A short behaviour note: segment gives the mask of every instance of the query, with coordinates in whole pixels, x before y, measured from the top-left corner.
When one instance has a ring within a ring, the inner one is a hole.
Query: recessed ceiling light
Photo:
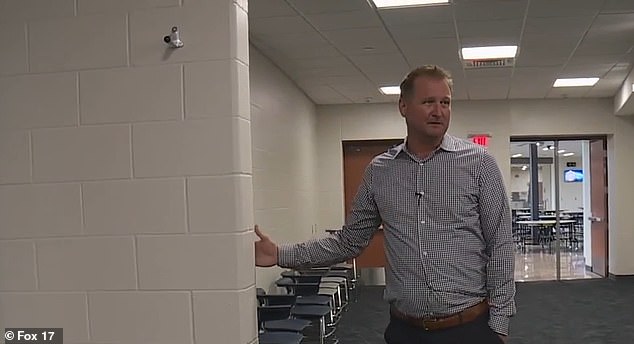
[[[384,86],[379,88],[380,92],[385,95],[400,95],[400,86]]]
[[[514,154],[510,157],[514,158],[517,158],[522,156],[522,154],[520,153],[516,154]]]
[[[564,153],[567,151],[563,149],[560,150],[559,149],[557,153],[562,154],[560,153]]]
[[[522,169],[523,171],[528,169],[528,167],[529,166],[525,165],[521,167],[523,168]]]
[[[443,4],[448,4],[450,0],[372,0],[377,8],[387,8],[410,7],[430,5]]]
[[[562,155],[567,157],[569,156],[572,156],[576,153],[572,152],[568,152],[570,153],[566,153]]]
[[[590,86],[594,86],[598,82],[599,78],[597,77],[591,77],[589,78],[563,78],[557,79],[553,85],[553,87],[573,87]]]
[[[547,147],[542,148],[543,151],[547,151],[550,149]]]
[[[514,46],[494,46],[474,47],[462,48],[461,53],[462,59],[467,60],[485,59],[506,58],[512,58],[516,56],[518,46],[512,45]]]

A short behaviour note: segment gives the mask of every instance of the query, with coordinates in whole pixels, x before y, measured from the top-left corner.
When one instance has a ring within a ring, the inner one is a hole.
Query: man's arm
[[[374,199],[372,188],[372,162],[366,169],[360,186],[354,199],[351,213],[341,231],[324,237],[313,239],[303,243],[295,244],[283,244],[278,247],[278,265],[282,267],[316,266],[334,264],[358,256],[363,249],[368,245],[373,235],[381,223],[380,215]]]
[[[503,335],[509,335],[509,319],[516,311],[514,298],[515,294],[514,271],[514,259],[510,210],[501,173],[493,157],[487,154],[483,158],[480,174],[480,220],[487,247],[487,253],[490,257],[487,267],[487,289],[490,306],[490,315],[489,326],[496,332]]]

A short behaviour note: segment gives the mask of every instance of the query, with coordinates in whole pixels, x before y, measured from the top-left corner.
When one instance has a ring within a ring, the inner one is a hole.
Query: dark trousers
[[[421,328],[413,326],[402,320],[392,316],[389,325],[385,331],[384,338],[387,344],[502,344],[503,342],[499,337],[488,325],[488,319],[489,315],[485,313],[477,319],[471,322],[450,328],[432,331],[427,331]]]

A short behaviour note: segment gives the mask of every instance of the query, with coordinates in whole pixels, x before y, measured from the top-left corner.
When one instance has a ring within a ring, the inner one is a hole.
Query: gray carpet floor
[[[629,278],[615,281],[606,279],[551,282],[534,282],[518,283],[516,299],[518,312],[511,322],[511,335],[508,344],[533,344],[538,343],[569,344],[634,344],[634,279]],[[340,322],[336,332],[341,344],[376,344],[383,343],[383,332],[389,320],[388,307],[382,298],[383,287],[359,287],[357,302],[352,304]]]

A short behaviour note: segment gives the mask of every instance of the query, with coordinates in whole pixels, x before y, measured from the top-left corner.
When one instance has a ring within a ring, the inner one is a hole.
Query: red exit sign
[[[489,142],[490,138],[490,135],[470,135],[470,137],[473,143],[486,147],[488,147]]]

